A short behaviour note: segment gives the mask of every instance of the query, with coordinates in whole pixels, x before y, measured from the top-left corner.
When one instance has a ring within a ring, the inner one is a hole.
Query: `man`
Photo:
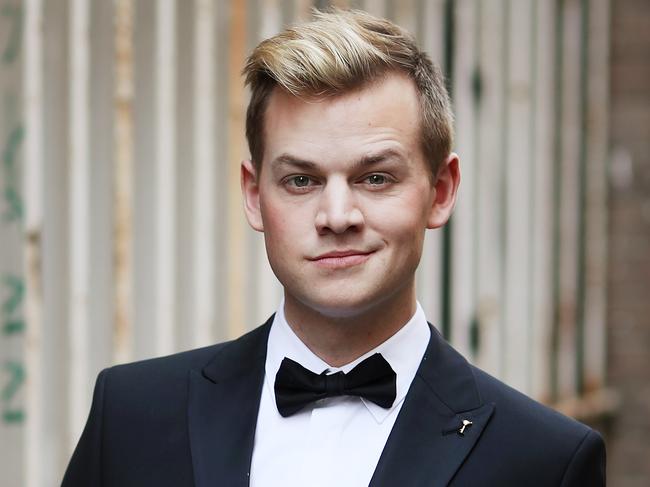
[[[63,485],[142,486],[363,486],[595,486],[604,484],[604,445],[598,433],[535,402],[468,364],[428,323],[415,298],[415,272],[421,256],[424,232],[444,225],[452,212],[460,179],[457,154],[452,153],[452,114],[440,74],[407,34],[389,22],[356,12],[317,13],[315,20],[262,42],[250,56],[244,72],[252,92],[246,128],[252,158],[242,163],[241,179],[246,217],[253,228],[263,233],[271,266],[284,288],[284,301],[265,325],[234,341],[167,357],[105,369],[99,376],[88,423],[66,473]]]

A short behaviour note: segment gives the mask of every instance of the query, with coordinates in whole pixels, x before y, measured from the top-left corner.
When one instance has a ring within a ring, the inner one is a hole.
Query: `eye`
[[[365,180],[368,184],[373,185],[383,185],[387,183],[388,183],[388,179],[385,175],[381,174],[371,174],[365,178]]]
[[[297,187],[305,187],[309,185],[310,179],[309,177],[300,175],[301,176],[297,176],[293,177],[289,180],[291,184]]]
[[[304,175],[294,175],[296,176],[291,176],[285,179],[284,182],[289,188],[294,190],[299,189],[306,189],[317,184],[315,180],[308,176]]]

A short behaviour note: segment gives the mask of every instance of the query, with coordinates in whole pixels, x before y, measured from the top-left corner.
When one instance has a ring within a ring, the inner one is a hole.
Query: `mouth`
[[[308,259],[318,266],[327,269],[339,269],[357,266],[366,262],[375,251],[347,250],[343,250],[339,251],[335,251],[322,254],[314,258]]]

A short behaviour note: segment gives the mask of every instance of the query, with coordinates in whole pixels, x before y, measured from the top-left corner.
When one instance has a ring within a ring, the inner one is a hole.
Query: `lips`
[[[320,267],[332,269],[352,267],[366,262],[375,251],[349,250],[341,250],[339,251],[334,251],[322,254],[310,260]]]

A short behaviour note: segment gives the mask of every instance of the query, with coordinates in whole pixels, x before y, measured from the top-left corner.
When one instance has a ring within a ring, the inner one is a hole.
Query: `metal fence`
[[[305,0],[0,0],[0,305],[0,484],[10,486],[56,486],[87,417],[94,377],[109,364],[165,354],[233,337],[261,323],[277,306],[281,291],[267,264],[261,237],[248,229],[241,210],[238,163],[247,153],[243,133],[243,112],[247,97],[240,74],[245,56],[259,40],[278,31],[283,24],[309,17],[314,2]],[[524,392],[573,414],[587,414],[604,406],[606,206],[609,0],[368,0],[337,3],[391,18],[412,32],[447,74],[457,117],[457,144],[463,177],[456,214],[446,229],[428,234],[418,278],[418,294],[429,319],[471,360]]]

